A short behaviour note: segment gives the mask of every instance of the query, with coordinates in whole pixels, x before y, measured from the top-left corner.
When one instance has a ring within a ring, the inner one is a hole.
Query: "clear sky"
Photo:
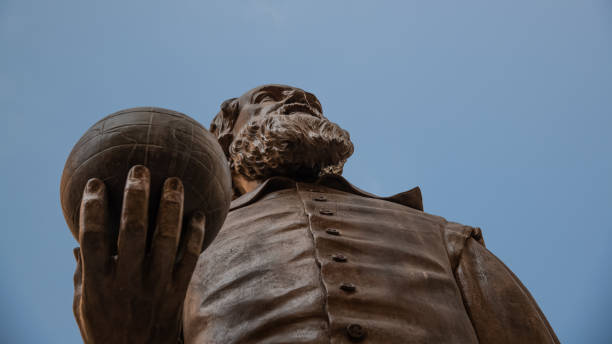
[[[0,343],[80,343],[80,336],[71,312],[74,240],[65,224],[59,204],[59,181],[67,154],[86,129],[104,115],[128,107],[148,105],[183,111],[207,125],[222,101],[263,83],[285,83],[306,89],[318,95],[327,117],[349,130],[357,150],[346,166],[345,177],[364,190],[387,196],[419,185],[423,190],[425,210],[452,220],[482,228],[488,248],[502,259],[530,289],[563,343],[612,343],[612,271],[611,266],[612,218],[612,1],[575,0],[507,1],[227,1],[61,1],[0,0],[0,162],[0,208],[3,221],[0,248]]]

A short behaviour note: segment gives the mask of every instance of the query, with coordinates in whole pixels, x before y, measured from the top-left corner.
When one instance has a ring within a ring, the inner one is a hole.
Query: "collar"
[[[418,210],[423,211],[422,195],[419,186],[404,192],[388,197],[380,197],[362,190],[353,185],[341,176],[335,175],[326,175],[313,182],[313,184],[325,186],[364,197],[384,200],[400,204]],[[254,190],[239,197],[231,202],[230,211],[246,206],[255,202],[265,195],[275,191],[295,187],[296,181],[286,177],[270,177]]]

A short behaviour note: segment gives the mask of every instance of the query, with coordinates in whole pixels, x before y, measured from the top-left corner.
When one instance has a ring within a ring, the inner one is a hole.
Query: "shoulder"
[[[453,269],[458,265],[459,259],[469,239],[473,239],[485,247],[481,229],[477,227],[473,227],[454,222],[445,221],[443,232],[446,247]]]

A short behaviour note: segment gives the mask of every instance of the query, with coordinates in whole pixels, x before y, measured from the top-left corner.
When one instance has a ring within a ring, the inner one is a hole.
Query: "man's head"
[[[230,162],[232,173],[241,175],[250,180],[259,180],[278,175],[302,179],[311,179],[325,173],[341,174],[344,163],[353,152],[353,147],[348,132],[323,117],[321,105],[314,95],[297,88],[283,85],[265,85],[250,90],[240,97],[227,100],[221,105],[221,110],[212,121],[210,131],[216,135]]]

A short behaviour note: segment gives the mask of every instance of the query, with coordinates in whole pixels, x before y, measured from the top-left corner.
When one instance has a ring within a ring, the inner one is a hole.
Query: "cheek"
[[[253,115],[250,111],[246,111],[249,109],[243,109],[239,114],[234,124],[232,131],[235,137],[239,132],[245,126]]]

